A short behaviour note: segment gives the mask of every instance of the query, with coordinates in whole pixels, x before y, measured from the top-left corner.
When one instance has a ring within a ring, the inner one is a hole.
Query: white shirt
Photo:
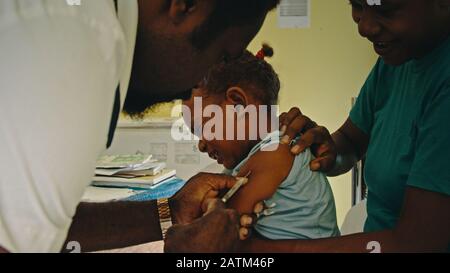
[[[120,79],[122,104],[125,98],[130,75],[136,35],[138,15],[137,0],[119,0],[119,23],[112,0],[82,0],[80,6],[69,6],[66,0],[0,0],[0,242],[0,246],[12,252],[59,252],[62,248],[78,204],[94,172],[96,158],[105,149],[116,89]]]

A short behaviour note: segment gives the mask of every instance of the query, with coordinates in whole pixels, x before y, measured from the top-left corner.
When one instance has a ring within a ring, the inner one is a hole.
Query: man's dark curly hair
[[[270,64],[263,59],[257,57],[247,50],[240,58],[227,63],[222,63],[215,66],[210,69],[199,87],[208,94],[221,94],[225,95],[227,90],[231,87],[236,86],[240,87],[251,94],[265,105],[276,105],[278,100],[278,96],[280,89],[280,83],[278,75]],[[263,52],[266,57],[273,57],[273,49],[267,45],[263,45]]]
[[[191,40],[194,46],[200,50],[205,48],[221,34],[225,30],[230,27],[238,27],[247,25],[252,23],[259,18],[263,16],[268,12],[276,8],[280,1],[281,0],[215,0],[215,5],[214,9],[206,21],[194,31],[191,37]]]

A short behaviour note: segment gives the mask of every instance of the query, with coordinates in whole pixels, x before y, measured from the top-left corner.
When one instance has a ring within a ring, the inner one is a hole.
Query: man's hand
[[[207,208],[206,200],[219,197],[220,193],[229,189],[237,182],[236,178],[231,176],[219,174],[199,173],[188,181],[184,187],[171,198],[169,202],[172,214],[172,221],[177,224],[188,224],[200,217],[206,212]]]
[[[231,252],[235,251],[239,244],[239,240],[246,240],[251,234],[252,225],[256,222],[256,214],[261,212],[263,208],[261,204],[256,205],[254,215],[244,215],[240,216],[237,211],[225,208],[225,204],[218,199],[225,191],[233,186],[237,180],[235,177],[219,174],[214,174],[200,173],[189,180],[185,186],[170,200],[170,204],[175,225],[168,230],[165,245],[165,252]]]
[[[291,152],[296,155],[300,154],[308,148],[310,148],[312,153],[316,158],[310,164],[311,170],[316,171],[328,172],[333,169],[336,161],[337,153],[337,149],[332,137],[326,128],[318,125],[308,117],[304,116],[298,108],[293,108],[287,113],[280,114],[280,124],[281,132],[285,134],[281,142],[286,144],[299,135],[302,134],[300,139],[295,143],[291,149]]]
[[[228,252],[234,252],[240,241],[239,239],[240,221],[237,211],[229,209],[225,209],[225,204],[217,199],[208,199],[205,204],[207,210],[204,216],[194,221],[190,224],[180,224],[172,226],[168,231],[165,243],[165,247],[164,251],[167,253],[208,253],[217,252],[221,253]]]

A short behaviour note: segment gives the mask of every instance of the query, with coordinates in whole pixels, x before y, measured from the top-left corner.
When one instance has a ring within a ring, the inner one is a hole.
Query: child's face
[[[185,116],[184,117],[186,123],[190,128],[192,132],[200,138],[199,145],[199,149],[201,152],[208,153],[209,156],[228,169],[232,169],[240,163],[250,151],[253,146],[257,141],[248,140],[247,133],[246,135],[245,140],[237,140],[237,132],[236,128],[237,120],[237,116],[233,115],[234,122],[232,125],[226,123],[226,105],[233,105],[233,103],[227,100],[225,96],[217,95],[208,95],[200,89],[194,89],[191,99],[183,101],[183,105],[189,107],[191,113],[190,120]],[[213,130],[208,130],[205,125],[212,121],[213,117],[202,117],[194,115],[194,98],[202,98],[202,110],[204,111],[207,106],[216,105],[223,111],[223,130],[221,134],[223,140],[215,138],[211,140],[210,131],[217,133],[221,131],[216,128]],[[234,130],[234,135],[232,140],[226,140],[227,132],[233,129],[229,126],[233,126]],[[194,125],[202,126],[203,130],[201,133],[195,131]],[[245,126],[248,131],[248,121]],[[197,120],[195,125],[195,119]]]
[[[414,58],[420,58],[433,48],[449,34],[450,14],[448,8],[449,0],[381,0],[381,5],[368,5],[368,0],[350,0],[353,10],[353,19],[358,25],[360,34],[372,42],[375,50],[383,59],[387,63],[393,65],[400,65]]]

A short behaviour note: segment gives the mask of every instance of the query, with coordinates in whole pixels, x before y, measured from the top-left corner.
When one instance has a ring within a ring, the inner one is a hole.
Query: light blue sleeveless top
[[[271,215],[264,215],[260,218],[255,226],[255,230],[261,235],[269,239],[313,239],[331,237],[341,235],[337,226],[335,203],[331,188],[325,175],[321,173],[310,171],[309,162],[313,159],[312,153],[308,150],[303,153],[295,157],[291,170],[288,176],[280,185],[277,190],[271,198],[263,202],[270,208]],[[250,159],[252,155],[270,145],[280,143],[280,131],[275,131],[270,134],[259,143],[252,149],[247,157],[232,170],[232,175],[236,176],[239,172],[241,167]]]

